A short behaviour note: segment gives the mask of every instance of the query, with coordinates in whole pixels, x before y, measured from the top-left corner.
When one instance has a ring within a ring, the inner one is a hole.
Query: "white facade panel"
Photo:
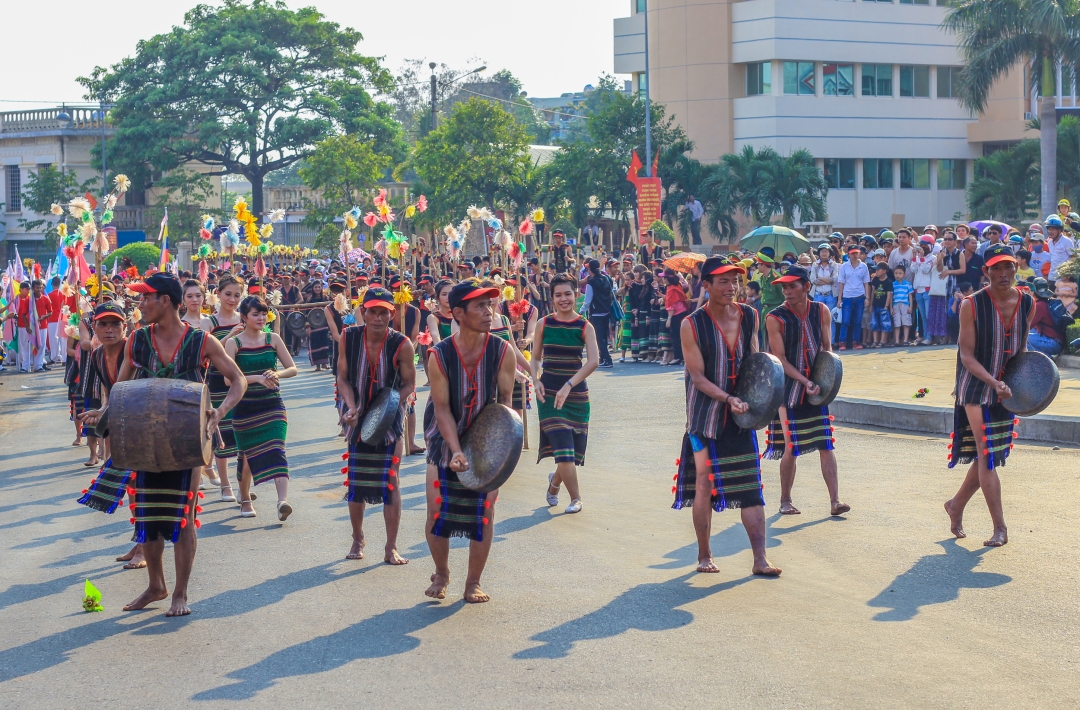
[[[627,18],[615,18],[614,23],[614,73],[619,74],[641,73],[645,71],[645,13],[639,13]]]
[[[940,29],[947,8],[844,0],[749,0],[732,4],[732,56],[735,63],[755,62],[773,59],[920,64],[929,65],[959,65],[959,59],[955,39]]]

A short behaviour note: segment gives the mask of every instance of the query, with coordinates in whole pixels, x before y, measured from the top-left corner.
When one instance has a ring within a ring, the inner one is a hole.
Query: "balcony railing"
[[[102,127],[101,109],[92,108],[79,108],[57,107],[55,108],[0,112],[0,134],[32,131],[53,130],[91,130],[100,131]],[[58,117],[65,110],[70,117],[70,122],[61,121]],[[105,117],[105,124],[108,128],[110,124],[107,111]]]

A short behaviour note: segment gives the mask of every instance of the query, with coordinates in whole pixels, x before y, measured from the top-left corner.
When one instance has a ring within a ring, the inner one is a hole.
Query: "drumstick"
[[[522,389],[522,402],[523,408],[522,412],[523,428],[523,450],[529,450],[528,425],[527,403],[526,399],[527,395],[527,387],[525,382],[518,383]]]

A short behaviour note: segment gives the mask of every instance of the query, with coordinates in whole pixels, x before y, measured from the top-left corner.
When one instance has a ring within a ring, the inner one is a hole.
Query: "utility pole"
[[[652,170],[651,127],[650,77],[649,72],[649,47],[648,24],[648,0],[643,0],[645,17],[644,22],[645,46],[645,155],[646,177],[653,177]]]
[[[102,192],[103,199],[108,195],[109,191],[107,180],[106,143],[105,120],[105,108],[104,97],[101,97],[99,104],[99,120],[101,127],[101,145],[102,167],[102,175],[103,179]]]
[[[430,130],[434,131],[437,126],[437,81],[435,73],[436,63],[431,61],[428,66],[431,70],[430,87],[431,94],[430,98],[431,106],[431,123]]]

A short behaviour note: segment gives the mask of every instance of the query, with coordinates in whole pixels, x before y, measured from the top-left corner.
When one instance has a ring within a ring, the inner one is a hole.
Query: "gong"
[[[292,310],[285,317],[285,324],[288,331],[297,337],[301,337],[305,335],[305,326],[307,321],[303,313],[296,310]]]
[[[512,474],[519,460],[523,444],[523,422],[516,412],[500,403],[487,404],[461,438],[462,451],[469,464],[469,468],[456,474],[461,484],[477,492],[490,492],[500,487]]]
[[[733,414],[734,421],[740,428],[756,430],[766,427],[776,415],[778,409],[783,403],[785,384],[783,367],[778,358],[768,353],[758,352],[746,356],[740,364],[738,377],[732,395],[749,405],[749,410],[742,414]]]
[[[1043,411],[1049,406],[1057,395],[1060,383],[1060,373],[1054,361],[1045,354],[1035,351],[1025,351],[1011,358],[1006,365],[1002,380],[1012,390],[1012,397],[1002,400],[1002,405],[1008,410],[1019,416],[1031,416]]]
[[[821,389],[817,395],[807,395],[807,402],[812,405],[819,406],[828,406],[838,394],[841,386],[843,374],[843,367],[841,358],[833,352],[822,350],[817,355],[809,379]]]
[[[381,389],[367,409],[362,420],[360,430],[360,440],[365,444],[372,446],[383,442],[387,433],[401,415],[400,410],[400,392],[393,387],[388,386]]]
[[[318,330],[326,327],[327,322],[325,312],[323,308],[314,308],[308,311],[307,322],[313,330]]]

